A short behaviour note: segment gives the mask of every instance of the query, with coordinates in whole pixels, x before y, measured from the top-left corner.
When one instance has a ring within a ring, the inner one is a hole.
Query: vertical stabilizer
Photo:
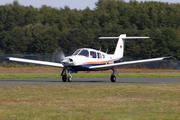
[[[125,43],[125,39],[122,38],[126,38],[126,34],[121,34],[119,37],[116,47],[114,54],[115,57],[118,58],[116,57],[121,57],[122,59],[123,56]]]
[[[146,39],[150,37],[126,37],[126,34],[122,34],[118,37],[99,37],[99,39],[118,39],[118,40],[114,54],[114,57],[117,58],[122,58],[124,53],[125,41],[127,39]]]

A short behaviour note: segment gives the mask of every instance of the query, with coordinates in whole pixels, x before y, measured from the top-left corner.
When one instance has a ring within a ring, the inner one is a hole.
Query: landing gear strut
[[[67,78],[66,69],[64,68],[61,74],[62,78],[63,83],[64,82],[68,82],[66,81],[71,82],[72,80],[71,72],[69,70],[68,73],[69,76]]]
[[[113,70],[112,68],[113,72],[110,78],[111,82],[116,82],[116,76],[114,74],[114,68]]]

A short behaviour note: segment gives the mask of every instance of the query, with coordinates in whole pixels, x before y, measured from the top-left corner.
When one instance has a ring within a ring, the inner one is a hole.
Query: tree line
[[[121,0],[98,0],[95,4],[96,8],[91,11],[88,7],[84,10],[70,9],[67,5],[63,8],[54,8],[44,5],[40,8],[36,8],[32,6],[23,6],[15,0],[12,4],[0,5],[0,52],[9,53],[7,52],[22,53],[24,52],[29,53],[37,53],[41,54],[46,53],[52,54],[58,46],[61,46],[65,53],[69,55],[73,51],[79,48],[89,48],[100,49],[105,52],[108,48],[108,53],[113,53],[116,46],[117,40],[98,40],[98,37],[103,36],[118,36],[121,34],[127,34],[127,36],[149,36],[151,39],[139,40],[126,40],[124,57],[133,57],[150,58],[166,56],[174,56],[178,59],[180,59],[180,4],[171,4],[160,2],[138,2],[134,0],[130,0],[128,3]]]

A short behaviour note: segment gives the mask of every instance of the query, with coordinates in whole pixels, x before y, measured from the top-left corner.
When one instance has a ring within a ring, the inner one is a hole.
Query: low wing
[[[164,57],[160,58],[148,59],[143,60],[131,61],[118,63],[112,64],[100,65],[94,66],[92,66],[88,69],[95,70],[101,70],[112,69],[112,68],[124,65],[128,65],[139,64],[144,63],[155,62],[165,60],[173,59],[175,58],[171,56],[169,57]]]
[[[26,59],[19,58],[9,57],[4,58],[7,60],[20,62],[29,63],[37,64],[50,66],[63,68],[64,66],[60,63],[49,62],[43,61],[34,60]]]

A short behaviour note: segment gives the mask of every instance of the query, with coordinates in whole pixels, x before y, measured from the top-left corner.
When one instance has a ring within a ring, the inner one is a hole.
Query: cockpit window
[[[80,49],[76,50],[73,54],[73,55],[77,55],[79,53]]]
[[[105,56],[106,55],[102,54],[102,57],[105,58]]]
[[[90,51],[90,57],[92,58],[96,58],[96,52]]]
[[[96,53],[98,54],[98,58],[101,59],[102,59],[102,57],[101,53]]]
[[[83,50],[77,55],[82,55],[88,57],[89,57],[89,54],[88,50]]]

